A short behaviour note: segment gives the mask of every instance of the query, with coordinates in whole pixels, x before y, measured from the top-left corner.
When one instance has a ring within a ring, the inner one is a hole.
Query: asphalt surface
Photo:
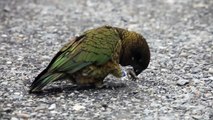
[[[209,0],[163,0],[130,0],[110,0],[106,1],[90,0],[86,1],[74,0],[0,0],[0,105],[0,119],[9,119],[13,120],[26,119],[38,119],[42,120],[51,119],[92,119],[127,120],[131,119],[140,120],[213,120],[213,23],[213,1]],[[98,27],[104,25],[108,25],[126,28],[140,33],[146,38],[151,50],[151,62],[148,68],[144,72],[139,75],[139,81],[132,81],[125,78],[118,80],[112,77],[107,77],[106,82],[113,87],[105,89],[99,89],[77,90],[69,81],[58,82],[47,86],[44,93],[39,95],[29,94],[28,92],[30,84],[39,73],[47,66],[51,59],[66,42],[72,37],[79,34],[88,29]]]

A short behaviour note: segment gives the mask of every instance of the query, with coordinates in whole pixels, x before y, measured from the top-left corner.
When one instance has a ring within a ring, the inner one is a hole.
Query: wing
[[[114,50],[118,43],[120,39],[119,36],[115,35],[114,31],[110,31],[114,34],[110,35],[107,31],[102,31],[104,30],[99,31],[95,30],[97,31],[93,33],[91,30],[90,32],[78,37],[72,42],[66,45],[62,48],[60,52],[58,52],[51,62],[48,67],[48,72],[55,73],[61,73],[59,72],[67,73],[71,74],[83,68],[92,64],[99,65],[101,65],[105,63],[112,58],[113,54],[114,54]]]

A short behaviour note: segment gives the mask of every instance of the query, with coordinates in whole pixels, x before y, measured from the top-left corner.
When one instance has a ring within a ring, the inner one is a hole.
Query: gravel
[[[13,120],[24,119],[38,119],[42,120],[53,119],[98,119],[127,120],[131,119],[140,120],[178,120],[213,120],[213,23],[213,1],[203,0],[163,0],[134,0],[130,1],[126,0],[111,0],[107,1],[89,0],[85,1],[65,0],[0,0],[0,97],[0,119],[9,119]],[[100,26],[102,25],[111,25],[126,28],[142,33],[147,40],[149,44],[151,52],[151,62],[148,69],[139,75],[139,80],[132,81],[125,78],[118,80],[112,77],[107,77],[106,82],[113,87],[102,89],[77,90],[72,84],[67,81],[59,82],[52,84],[46,87],[46,92],[40,95],[30,94],[28,92],[30,84],[36,76],[40,72],[46,67],[51,59],[62,46],[72,37],[79,34],[88,29]]]

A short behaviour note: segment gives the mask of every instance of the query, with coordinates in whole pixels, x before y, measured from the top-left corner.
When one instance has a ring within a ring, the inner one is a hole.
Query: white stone
[[[209,73],[213,74],[213,68],[209,68],[208,72],[209,70]]]
[[[47,109],[52,110],[56,108],[56,104],[51,104],[49,108]]]
[[[6,64],[12,64],[12,61],[7,61]]]
[[[20,120],[18,118],[14,117],[12,117],[11,120]]]
[[[1,37],[4,38],[9,37],[5,34],[2,34]]]
[[[82,109],[86,109],[84,108],[86,107],[81,105],[77,104],[73,106],[73,109],[77,111],[81,110]]]

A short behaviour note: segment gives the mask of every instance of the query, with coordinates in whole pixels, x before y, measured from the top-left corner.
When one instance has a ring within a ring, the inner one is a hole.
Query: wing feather
[[[83,68],[92,64],[101,65],[105,63],[109,60],[112,59],[113,54],[115,48],[114,48],[120,39],[119,36],[117,37],[112,36],[111,38],[109,36],[105,37],[103,36],[97,35],[96,34],[87,36],[87,34],[85,34],[75,39],[74,40],[72,43],[70,43],[61,49],[61,50],[53,59],[48,67],[49,69],[48,71],[52,73],[57,72],[61,72],[73,73]],[[102,42],[106,44],[100,44],[101,45],[94,44],[98,42],[98,43]],[[107,44],[107,42],[114,42],[112,43]],[[98,39],[96,39],[96,35],[98,37]],[[103,32],[105,31],[101,31],[99,32]],[[108,40],[110,39],[114,39],[112,40]],[[114,47],[111,46],[114,45]],[[115,31],[110,31],[113,32]],[[98,33],[101,34],[103,33]]]

